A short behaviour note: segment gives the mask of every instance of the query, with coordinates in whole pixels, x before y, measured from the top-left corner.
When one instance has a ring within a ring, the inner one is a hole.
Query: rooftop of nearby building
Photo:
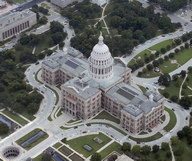
[[[115,160],[118,161],[135,161],[126,155],[124,154],[120,156]]]
[[[36,14],[28,9],[26,10],[15,12],[10,12],[7,14],[1,15],[0,18],[0,29],[5,27],[18,21],[27,17],[31,17],[29,16],[34,15]]]

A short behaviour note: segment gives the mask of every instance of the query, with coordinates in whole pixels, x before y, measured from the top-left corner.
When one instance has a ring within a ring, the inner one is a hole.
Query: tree
[[[130,151],[131,149],[131,144],[127,142],[124,142],[121,148],[123,152]]]
[[[174,95],[172,96],[171,96],[170,100],[177,103],[179,99],[178,96]]]
[[[91,157],[90,161],[101,161],[101,155],[97,153],[94,153]]]
[[[151,151],[151,147],[147,145],[146,145],[142,147],[141,148],[141,153],[144,155],[149,155],[149,154]]]
[[[184,70],[183,69],[180,73],[181,77],[184,78],[185,78],[186,74],[186,71]]]
[[[179,104],[185,108],[185,109],[189,109],[190,105],[191,107],[192,102],[190,97],[182,97],[179,102]]]
[[[60,23],[57,21],[52,21],[50,24],[50,29],[52,33],[61,32],[62,34],[64,26]]]
[[[140,153],[141,149],[142,148],[138,145],[134,145],[131,150],[131,151],[134,155],[138,155]]]
[[[175,136],[171,138],[171,143],[173,146],[177,146],[179,143],[179,139]]]
[[[153,145],[152,150],[155,154],[156,153],[159,151],[159,146],[157,145]]]
[[[169,74],[163,74],[159,77],[158,82],[160,85],[169,86],[170,82],[171,82],[171,78]]]
[[[150,71],[153,69],[153,65],[151,64],[149,64],[145,67]]]
[[[40,18],[39,21],[40,24],[47,24],[48,20],[47,17],[44,16]]]
[[[58,44],[62,42],[64,39],[63,34],[59,32],[55,33],[51,36],[51,37],[54,43],[54,44]]]
[[[192,71],[192,66],[189,66],[188,69],[188,71],[191,75]]]
[[[161,148],[163,151],[167,151],[169,148],[169,144],[165,142],[162,142],[161,144]]]
[[[4,123],[0,122],[0,133],[1,137],[3,135],[5,135],[9,133],[9,127]]]

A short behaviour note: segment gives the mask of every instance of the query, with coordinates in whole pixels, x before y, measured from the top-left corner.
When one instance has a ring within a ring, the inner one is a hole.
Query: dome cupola
[[[100,35],[99,38],[99,42],[94,46],[90,56],[88,60],[89,62],[89,72],[92,78],[96,79],[97,80],[103,80],[111,78],[111,77],[113,74],[113,57],[112,57],[108,47],[103,41],[104,39],[102,35]]]

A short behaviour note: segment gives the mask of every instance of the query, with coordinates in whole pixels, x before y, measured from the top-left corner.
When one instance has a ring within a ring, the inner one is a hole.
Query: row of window
[[[29,27],[29,21],[26,22],[21,24],[13,28],[8,30],[8,31],[3,32],[2,35],[3,39],[9,38],[10,37],[18,33],[19,33],[25,29]]]

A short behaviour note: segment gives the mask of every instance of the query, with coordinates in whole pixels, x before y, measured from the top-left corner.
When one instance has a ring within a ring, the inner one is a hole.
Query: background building
[[[37,23],[36,15],[37,14],[29,10],[25,10],[23,11],[15,12],[11,12],[7,14],[0,17],[0,41],[3,41],[12,37],[28,29]]]
[[[57,6],[62,8],[66,7],[66,6],[71,4],[75,2],[80,2],[84,0],[51,0],[51,3]]]

